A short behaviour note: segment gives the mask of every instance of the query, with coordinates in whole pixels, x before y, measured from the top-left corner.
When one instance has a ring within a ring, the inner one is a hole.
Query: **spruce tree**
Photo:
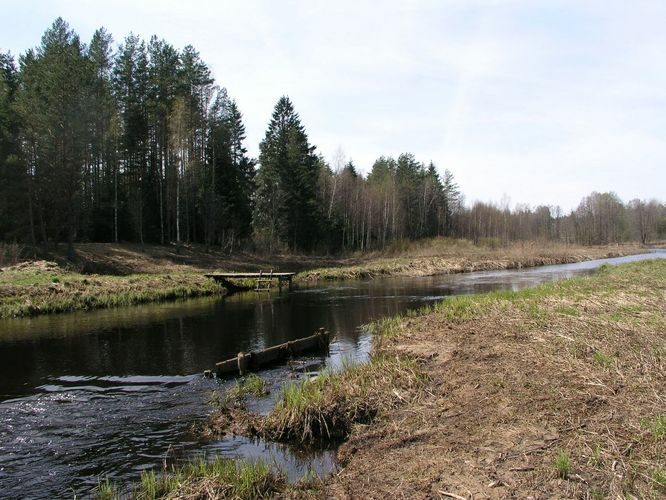
[[[247,155],[247,150],[244,145],[245,139],[245,127],[242,121],[242,116],[235,102],[228,97],[226,90],[222,89],[217,95],[213,103],[209,116],[208,162],[210,166],[206,185],[208,201],[208,235],[206,239],[208,243],[219,242],[232,251],[237,241],[248,237],[251,231],[252,199],[254,188],[254,163]]]
[[[260,145],[259,170],[257,178],[257,190],[255,216],[255,234],[261,240],[267,241],[271,249],[276,243],[286,244],[290,249],[312,249],[319,242],[321,218],[320,204],[318,200],[318,181],[319,167],[314,147],[309,144],[307,135],[298,115],[288,97],[282,96],[276,105],[264,139]]]

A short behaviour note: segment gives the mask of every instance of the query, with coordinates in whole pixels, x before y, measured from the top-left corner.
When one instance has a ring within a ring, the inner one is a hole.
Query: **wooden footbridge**
[[[205,277],[213,279],[230,290],[246,290],[253,289],[258,292],[263,291],[270,291],[275,284],[281,291],[286,282],[289,290],[291,290],[293,276],[297,273],[291,272],[274,272],[272,270],[266,274],[262,271],[258,272],[238,273],[217,273],[205,274]],[[254,287],[244,286],[234,282],[232,280],[254,280]]]

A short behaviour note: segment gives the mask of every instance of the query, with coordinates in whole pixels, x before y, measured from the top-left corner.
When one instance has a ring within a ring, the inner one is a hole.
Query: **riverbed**
[[[651,258],[666,258],[662,249],[648,254],[571,264],[518,270],[319,284],[290,292],[259,294],[253,292],[218,298],[4,321],[0,321],[0,489],[4,496],[33,498],[89,496],[102,477],[122,483],[138,480],[141,470],[158,469],[197,454],[263,458],[280,466],[294,479],[312,468],[325,474],[335,467],[333,449],[307,453],[281,445],[239,438],[204,443],[190,431],[192,423],[205,417],[212,410],[208,402],[213,391],[221,391],[234,382],[203,378],[204,369],[213,369],[216,362],[234,356],[237,352],[266,347],[311,334],[322,326],[334,336],[328,356],[300,359],[295,367],[278,367],[261,373],[271,386],[271,396],[250,403],[255,411],[268,411],[283,382],[304,376],[302,367],[317,371],[323,366],[338,366],[346,357],[360,362],[369,355],[371,336],[360,327],[365,323],[456,295],[499,290],[517,290],[542,283],[586,274],[603,263],[616,264]]]

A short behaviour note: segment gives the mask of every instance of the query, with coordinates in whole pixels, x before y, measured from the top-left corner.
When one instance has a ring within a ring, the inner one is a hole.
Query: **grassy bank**
[[[592,277],[565,281],[515,293],[507,292],[453,298],[409,316],[387,319],[373,326],[378,340],[375,347],[385,356],[398,355],[418,359],[428,376],[418,396],[377,414],[371,426],[356,424],[338,454],[344,469],[325,482],[321,496],[353,496],[361,491],[364,497],[475,497],[662,498],[666,490],[666,260],[602,268]],[[375,392],[390,400],[396,388],[388,381]]]
[[[494,270],[573,262],[641,252],[638,246],[581,247],[525,243],[506,248],[488,244],[474,245],[468,241],[437,238],[388,248],[383,252],[366,253],[337,259],[322,257],[295,255],[262,256],[245,254],[230,255],[196,246],[151,246],[104,244],[77,244],[77,261],[72,263],[56,252],[51,255],[53,259],[22,262],[0,269],[0,318],[21,317],[52,313],[113,307],[219,294],[225,290],[202,276],[205,272],[222,269],[238,271],[276,270],[289,271],[302,270],[294,281],[304,283],[319,280],[362,279],[384,276],[417,276],[485,270]]]
[[[88,310],[221,294],[225,292],[219,285],[197,273],[187,272],[144,274],[134,274],[126,276],[98,275],[87,275],[61,268],[56,264],[44,261],[37,261],[22,264],[4,269],[0,274],[0,318],[22,317],[79,310]]]
[[[644,250],[636,245],[585,247],[569,245],[538,243],[527,243],[515,244],[507,247],[476,245],[464,240],[433,239],[413,245],[401,251],[367,254],[354,260],[331,267],[310,269],[300,273],[295,277],[296,282],[308,282],[322,280],[334,280],[367,279],[390,276],[405,276],[412,277],[480,271],[489,271],[572,263],[596,259],[621,256],[639,253]]]

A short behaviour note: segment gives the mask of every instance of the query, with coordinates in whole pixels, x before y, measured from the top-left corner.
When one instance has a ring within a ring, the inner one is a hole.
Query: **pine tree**
[[[147,102],[149,134],[150,138],[150,160],[151,197],[153,210],[158,212],[154,223],[159,225],[159,241],[163,245],[169,237],[169,206],[170,199],[168,195],[171,185],[175,179],[175,164],[170,153],[169,144],[170,131],[169,118],[173,109],[179,86],[178,73],[180,69],[179,53],[174,47],[165,41],[153,36],[148,45],[149,67],[148,65],[149,79]]]
[[[29,51],[21,60],[21,84],[17,101],[17,109],[24,124],[26,133],[26,157],[30,159],[30,170],[34,187],[33,202],[37,209],[44,245],[50,238],[58,242],[64,235],[68,244],[68,254],[73,258],[73,242],[76,237],[81,206],[81,183],[90,126],[87,122],[86,104],[90,92],[92,76],[79,39],[64,20],[58,18],[44,35],[36,52]]]
[[[119,48],[113,72],[114,93],[119,107],[120,137],[120,180],[125,189],[120,201],[125,206],[117,208],[121,212],[129,212],[133,226],[126,236],[137,238],[144,244],[144,195],[148,182],[147,174],[148,154],[147,92],[148,84],[148,62],[145,44],[140,38],[130,34]]]
[[[20,124],[14,108],[18,86],[18,76],[13,57],[9,54],[0,53],[0,241],[19,238],[29,236],[20,232],[22,228],[27,226],[26,211],[28,204],[28,198],[25,194],[26,178],[25,166],[22,160],[19,138],[19,130]]]
[[[117,110],[112,87],[112,76],[113,54],[112,49],[113,37],[102,27],[94,33],[87,54],[93,76],[91,93],[87,106],[91,127],[88,164],[84,185],[85,190],[84,203],[87,236],[94,241],[117,241],[117,212],[116,208],[118,163],[117,154],[118,143]]]

